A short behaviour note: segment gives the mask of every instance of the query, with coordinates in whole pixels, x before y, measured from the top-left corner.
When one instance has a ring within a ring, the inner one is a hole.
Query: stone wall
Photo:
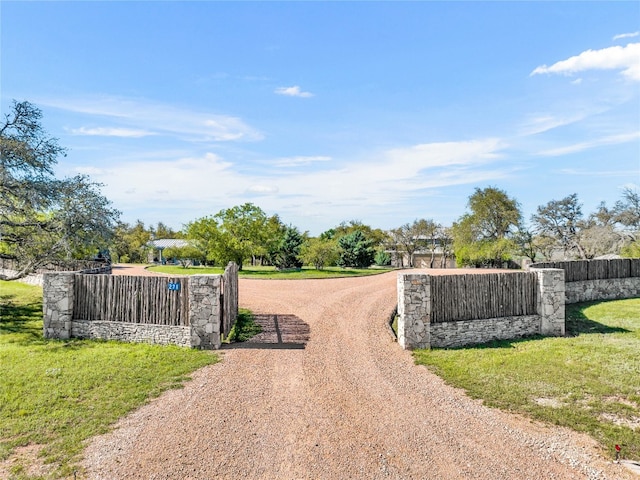
[[[481,343],[499,339],[506,340],[539,334],[544,335],[564,335],[565,328],[564,305],[564,272],[559,269],[534,269],[538,279],[537,290],[537,314],[521,316],[431,323],[431,315],[433,307],[430,276],[426,274],[414,274],[398,273],[398,342],[404,349],[456,347]]]
[[[72,337],[108,339],[159,344],[173,344],[208,349],[218,349],[221,344],[221,320],[223,315],[221,297],[222,275],[194,275],[186,278],[182,281],[188,285],[188,303],[189,326],[178,326],[136,323],[125,321],[91,321],[73,317],[75,272],[44,273],[43,297],[44,323],[43,329],[45,338],[67,339]],[[238,297],[237,267],[227,270],[227,283],[229,287],[225,292],[230,314],[235,310],[234,322],[237,315]]]
[[[640,297],[640,277],[630,277],[628,278],[615,278],[603,280],[591,280],[571,282],[566,282],[566,303],[570,304],[589,301],[604,300],[609,300]]]
[[[36,274],[31,274],[19,279],[14,281],[31,285],[39,286],[43,286],[43,282],[44,282],[42,273],[34,273]],[[4,268],[0,268],[0,275],[11,277],[17,275],[18,271],[10,269]]]
[[[190,327],[180,326],[172,326],[145,324],[140,324],[124,322],[93,321],[81,320],[72,320],[71,324],[73,337],[87,339],[94,339],[117,340],[130,342],[147,343],[165,345],[172,344],[180,346],[191,347],[191,331]]]
[[[435,323],[430,325],[431,348],[449,348],[489,342],[495,340],[505,340],[530,336],[540,334],[540,316],[535,315],[527,316],[505,317],[488,319]]]

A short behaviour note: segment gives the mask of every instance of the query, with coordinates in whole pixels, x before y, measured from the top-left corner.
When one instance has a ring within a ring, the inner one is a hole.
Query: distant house
[[[456,264],[455,255],[449,250],[446,255],[439,238],[428,238],[424,236],[418,236],[413,239],[421,246],[412,254],[413,264],[414,268],[456,268]],[[395,267],[408,267],[411,263],[408,253],[399,246],[386,252],[391,255],[391,265]]]
[[[165,263],[166,259],[163,256],[163,252],[166,248],[175,247],[179,248],[187,246],[190,244],[189,241],[181,239],[157,239],[159,240],[154,240],[148,243],[150,250],[148,259],[149,263]]]

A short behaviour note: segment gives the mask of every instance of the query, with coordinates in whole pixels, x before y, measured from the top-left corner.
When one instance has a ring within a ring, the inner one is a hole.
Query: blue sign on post
[[[168,285],[168,290],[173,291],[179,291],[180,289],[180,283],[178,282],[169,282]]]

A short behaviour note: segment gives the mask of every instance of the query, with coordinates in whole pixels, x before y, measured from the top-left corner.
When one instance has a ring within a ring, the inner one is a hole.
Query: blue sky
[[[42,108],[44,128],[70,150],[56,168],[60,177],[84,173],[105,184],[103,191],[127,221],[164,222],[178,229],[190,221],[248,201],[313,235],[352,218],[386,230],[418,218],[431,218],[448,226],[465,212],[467,199],[477,187],[497,186],[519,201],[526,219],[541,205],[577,192],[587,214],[603,201],[613,205],[625,187],[640,188],[640,2],[152,2],[12,2],[0,2],[1,42],[0,103],[5,114],[13,100],[27,100]]]

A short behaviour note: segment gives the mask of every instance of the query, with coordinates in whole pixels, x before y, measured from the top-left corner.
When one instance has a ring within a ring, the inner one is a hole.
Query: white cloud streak
[[[631,132],[629,133],[607,136],[587,142],[583,142],[567,146],[547,150],[537,153],[541,156],[558,156],[575,153],[602,146],[626,143],[640,139],[640,132]]]
[[[613,41],[620,40],[618,39],[634,38],[640,36],[640,31],[635,31],[637,32],[620,34],[614,36],[613,39]]]
[[[124,128],[119,128],[99,127],[95,128],[83,127],[72,129],[68,130],[74,135],[91,136],[104,136],[113,137],[136,138],[155,135],[155,133],[149,131],[143,130]]]
[[[89,129],[82,127],[75,129],[76,134],[93,135],[127,136],[125,132],[145,132],[149,135],[168,135],[192,141],[213,141],[217,142],[234,141],[254,141],[264,139],[263,134],[248,125],[237,117],[187,109],[170,105],[142,100],[111,96],[55,99],[43,99],[36,102],[39,104],[91,117],[94,124],[97,118],[103,118],[111,123],[118,122],[118,126]]]
[[[297,156],[293,157],[289,157],[283,158],[278,159],[271,163],[275,167],[281,168],[285,168],[307,166],[321,162],[327,162],[331,161],[331,157],[327,156]]]
[[[633,81],[640,81],[640,43],[631,43],[623,47],[619,45],[598,50],[588,50],[570,58],[557,62],[550,66],[545,65],[539,66],[531,72],[531,76],[539,74],[556,74],[571,75],[578,72],[593,70],[621,70],[623,75],[627,78]]]
[[[296,85],[297,86],[285,87],[280,87],[275,90],[275,93],[280,95],[297,97],[306,98],[313,97],[314,93],[302,91],[300,87]]]

